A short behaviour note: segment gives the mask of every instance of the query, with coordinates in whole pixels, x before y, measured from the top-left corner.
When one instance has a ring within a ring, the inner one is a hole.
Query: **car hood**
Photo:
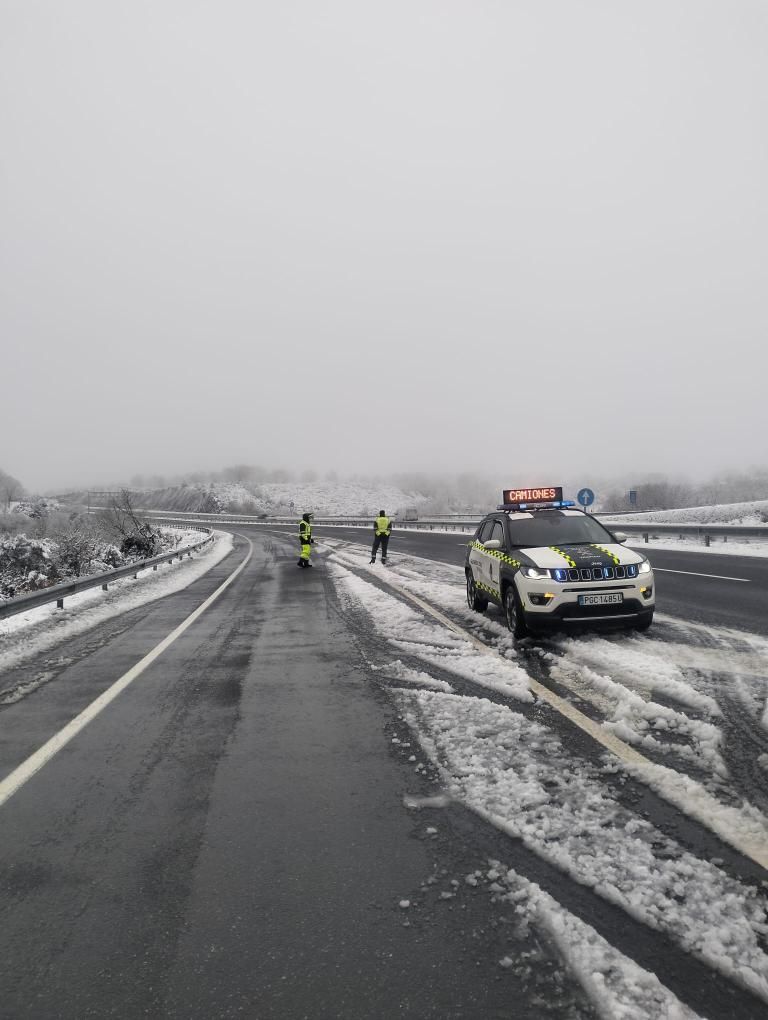
[[[561,546],[526,548],[519,550],[522,561],[541,568],[578,568],[611,567],[620,565],[637,564],[643,560],[642,556],[618,543],[605,544],[607,545],[575,544]]]

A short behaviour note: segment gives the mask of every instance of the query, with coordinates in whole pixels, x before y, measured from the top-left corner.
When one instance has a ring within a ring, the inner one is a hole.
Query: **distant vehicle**
[[[626,536],[608,531],[598,520],[562,499],[562,488],[544,487],[536,489],[505,490],[502,505],[483,519],[468,549],[465,567],[468,605],[475,611],[483,612],[491,601],[502,608],[508,628],[517,640],[531,633],[582,626],[620,627],[645,632],[652,623],[655,604],[654,577],[649,560],[623,546]]]
[[[400,519],[404,521],[418,521],[418,513],[417,508],[413,507],[408,507],[401,513]]]

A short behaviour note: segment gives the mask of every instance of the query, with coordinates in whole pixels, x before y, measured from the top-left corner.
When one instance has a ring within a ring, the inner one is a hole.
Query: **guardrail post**
[[[63,597],[57,599],[56,604],[57,609],[63,609],[64,607],[64,602]]]
[[[644,543],[648,544],[649,540],[649,533],[645,532],[647,533],[643,533],[643,537]]]
[[[704,541],[705,547],[709,547],[711,543],[711,538],[709,534],[708,533],[704,535]]]
[[[109,584],[106,583],[102,584],[102,589],[103,591],[107,591],[108,589],[108,585]]]
[[[152,569],[155,573],[157,570],[157,564],[154,564]]]

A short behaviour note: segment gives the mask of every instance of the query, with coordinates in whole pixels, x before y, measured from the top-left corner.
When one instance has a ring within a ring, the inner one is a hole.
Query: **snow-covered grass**
[[[744,525],[748,526],[768,523],[768,500],[753,501],[654,511],[638,512],[624,519],[639,523],[645,521],[662,523],[684,523]],[[623,519],[619,515],[616,520]]]
[[[61,611],[50,605],[42,606],[0,621],[0,674],[39,653],[47,651],[68,640],[115,616],[183,589],[202,576],[230,553],[233,543],[232,534],[215,531],[215,541],[199,552],[170,566],[162,565],[156,573],[150,569],[140,572],[137,579],[125,578],[112,582],[106,594],[99,587],[65,598],[64,607]],[[190,532],[198,537],[200,532]]]
[[[626,545],[640,553],[652,549],[671,550],[723,555],[765,558],[768,557],[768,539],[739,537],[731,536],[726,543],[720,536],[713,536],[709,547],[704,545],[702,538],[694,535],[680,537],[663,534],[654,535],[652,531],[646,544],[640,535],[631,535]]]

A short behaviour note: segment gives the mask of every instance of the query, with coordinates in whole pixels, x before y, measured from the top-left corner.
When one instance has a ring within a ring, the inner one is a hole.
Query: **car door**
[[[486,583],[498,593],[500,593],[500,581],[501,559],[495,555],[489,554],[483,554],[486,565],[488,579]],[[500,521],[494,520],[490,535],[487,537],[486,541],[499,541],[499,550],[493,551],[504,551],[505,545],[505,537],[503,527]]]
[[[472,568],[473,576],[476,584],[486,586],[490,585],[488,569],[488,561],[490,558],[487,554],[476,548],[472,548],[470,551],[469,561]],[[493,519],[489,519],[484,522],[478,532],[475,541],[481,543],[490,538],[495,523]]]

